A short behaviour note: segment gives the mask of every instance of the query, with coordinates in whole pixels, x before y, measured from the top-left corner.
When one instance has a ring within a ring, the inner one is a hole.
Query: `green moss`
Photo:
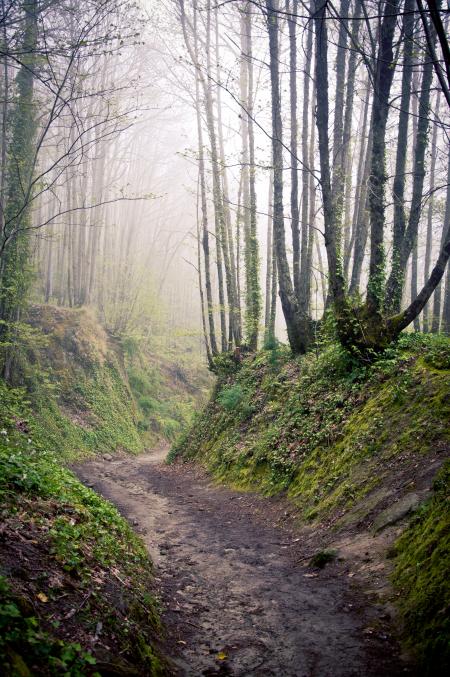
[[[246,356],[238,371],[221,377],[211,401],[189,431],[173,446],[169,458],[198,459],[218,479],[240,489],[261,491],[269,495],[284,492],[299,510],[300,517],[311,522],[326,521],[335,527],[353,525],[367,519],[392,496],[392,474],[403,472],[413,480],[415,467],[429,454],[448,448],[450,441],[450,372],[449,367],[450,339],[440,336],[403,336],[398,346],[389,348],[371,367],[364,367],[353,360],[338,346],[329,345],[318,355],[311,354],[295,359],[282,352],[276,356],[276,366],[271,350]],[[403,609],[411,642],[417,637],[421,654],[430,657],[430,665],[436,666],[446,651],[443,644],[449,637],[448,615],[450,592],[444,577],[449,572],[448,503],[436,498],[430,504],[424,517],[401,543],[405,554],[400,556],[395,582],[405,593]],[[253,411],[246,417],[241,409],[247,400]]]
[[[387,354],[371,369],[362,369],[344,357],[340,349],[333,346],[318,356],[308,355],[296,360],[284,356],[273,371],[271,351],[263,351],[255,357],[247,357],[238,373],[223,379],[203,415],[197,418],[191,431],[174,445],[170,457],[199,458],[219,478],[242,488],[257,488],[270,495],[285,490],[307,518],[326,516],[336,509],[348,509],[374,488],[389,469],[384,467],[400,452],[410,457],[430,451],[435,444],[450,439],[447,423],[450,416],[450,379],[448,370],[431,367],[420,350],[411,356],[411,347],[393,355]]]
[[[116,637],[124,655],[139,664],[142,674],[164,675],[163,666],[150,643],[161,631],[156,602],[150,591],[153,586],[152,566],[144,545],[113,506],[79,482],[73,474],[59,464],[59,455],[51,446],[49,439],[29,408],[22,391],[8,389],[0,380],[0,506],[3,522],[32,526],[35,539],[39,535],[40,552],[51,569],[73,577],[83,596],[88,590],[98,615]],[[63,674],[78,675],[91,674],[95,661],[87,650],[57,638],[49,628],[49,621],[39,607],[20,604],[13,589],[0,583],[0,662],[13,674],[31,674],[30,666],[39,667],[39,674]],[[116,572],[120,581],[127,581],[122,591],[124,614],[118,615],[114,601],[108,597],[106,583],[112,572]],[[41,586],[52,603],[65,596],[64,591],[43,582]],[[84,622],[90,633],[95,632],[88,610]],[[0,573],[3,559],[0,555]]]
[[[15,382],[25,389],[33,409],[36,424],[51,447],[58,451],[60,458],[67,461],[97,453],[119,450],[138,453],[144,449],[137,428],[136,409],[121,361],[121,352],[101,327],[92,313],[85,309],[71,310],[46,306],[36,306],[31,309],[29,319],[32,330],[39,331],[42,340],[32,343],[23,349],[16,369]]]
[[[335,560],[337,555],[335,550],[322,550],[314,555],[309,562],[309,566],[322,569],[328,564]]]
[[[406,635],[411,648],[417,653],[421,663],[423,676],[448,675],[450,670],[450,509],[449,501],[450,483],[450,462],[447,462],[434,484],[434,494],[416,515],[408,529],[403,533],[396,545],[395,552],[395,569],[393,581],[398,591],[398,603],[402,611],[405,622]]]
[[[135,337],[132,341],[129,337],[122,340],[122,344],[125,352],[125,368],[132,393],[137,404],[137,426],[145,447],[153,446],[162,440],[172,441],[191,425],[195,410],[204,403],[210,384],[210,377],[204,365],[200,365],[191,354],[183,355],[178,352],[161,351],[155,354],[145,340]]]

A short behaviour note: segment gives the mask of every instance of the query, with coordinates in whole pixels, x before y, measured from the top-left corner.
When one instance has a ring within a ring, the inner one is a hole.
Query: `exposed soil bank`
[[[296,534],[278,525],[279,508],[266,499],[216,486],[195,467],[164,464],[165,448],[140,457],[92,461],[76,469],[80,478],[114,503],[142,536],[154,560],[167,632],[167,652],[175,658],[174,674],[296,677],[367,676],[386,677],[411,672],[401,661],[399,647],[390,635],[385,609],[371,604],[352,576],[345,561],[334,561],[323,570],[309,569],[301,559],[301,542],[292,547]]]

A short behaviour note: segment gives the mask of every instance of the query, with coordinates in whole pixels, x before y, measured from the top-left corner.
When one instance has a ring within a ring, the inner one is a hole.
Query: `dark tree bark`
[[[299,1],[293,0],[292,5],[292,14],[290,14],[290,1],[286,0],[286,10],[288,18],[289,38],[289,80],[290,102],[290,114],[291,188],[290,196],[293,261],[292,271],[293,275],[294,291],[297,299],[301,300],[300,281],[300,241],[299,226],[300,222],[299,211],[298,180],[298,133],[297,110],[297,54],[296,15]],[[308,90],[304,91],[304,111],[307,106]],[[302,197],[303,203],[307,198],[304,192]],[[303,119],[303,132],[304,130],[304,117]],[[307,83],[309,89],[309,78]]]
[[[385,275],[384,229],[385,221],[385,185],[387,180],[385,167],[386,127],[389,110],[389,98],[394,73],[393,48],[393,42],[399,6],[399,0],[386,0],[380,35],[380,44],[376,67],[374,87],[373,122],[371,173],[369,184],[369,205],[371,229],[369,275],[367,290],[367,306],[370,316],[380,316],[382,307]]]
[[[267,222],[267,238],[266,261],[266,274],[265,297],[265,324],[264,322],[266,336],[267,336],[270,324],[271,308],[271,301],[272,279],[273,272],[272,267],[273,245],[272,231],[273,227],[273,212],[272,208],[273,198],[273,185],[272,174],[271,172],[269,180],[268,217]]]
[[[255,175],[255,151],[254,124],[253,120],[254,114],[253,108],[254,90],[252,35],[250,7],[248,5],[244,20],[246,31],[246,56],[248,75],[248,90],[247,103],[249,154],[249,181],[250,215],[247,263],[248,267],[247,282],[247,341],[251,350],[257,350],[259,325],[261,310],[261,298],[259,278],[259,253],[257,227],[257,213]]]
[[[393,266],[386,287],[385,304],[388,311],[394,313],[399,312],[404,284],[404,277],[408,260],[417,240],[419,223],[421,212],[424,179],[425,175],[425,153],[428,143],[428,135],[431,89],[433,74],[433,64],[429,57],[424,63],[419,101],[417,129],[417,136],[415,140],[412,197],[408,222],[403,236],[399,236],[399,244],[393,251]],[[436,37],[434,30],[433,41]]]
[[[392,264],[391,277],[398,277],[401,273],[400,250],[405,231],[406,225],[404,198],[406,179],[406,162],[407,158],[409,114],[411,95],[411,85],[413,68],[414,32],[414,26],[415,20],[413,12],[415,5],[415,0],[405,0],[403,23],[404,47],[402,83],[398,129],[397,152],[395,174],[393,187],[394,209],[393,241],[392,250]],[[388,281],[385,303],[386,307],[393,309],[395,304],[389,302],[388,295],[392,294],[394,290],[390,290]]]
[[[434,333],[438,333],[440,328],[441,320],[442,293],[444,285],[443,281],[437,285],[433,299],[432,321],[431,330]],[[444,245],[446,233],[450,230],[450,152],[450,148],[447,147],[448,157],[447,180],[446,202],[443,227],[441,233],[440,249],[442,250]],[[444,298],[444,305],[448,298],[450,290],[450,286],[447,284],[446,289],[446,295]],[[447,270],[447,282],[449,273]],[[450,265],[448,269],[450,271]]]
[[[325,241],[329,273],[329,285],[337,313],[342,312],[346,300],[345,296],[344,279],[340,248],[340,214],[336,206],[331,184],[330,154],[328,129],[329,107],[328,62],[328,31],[326,13],[328,3],[324,0],[316,0],[314,20],[316,39],[316,83],[319,83],[316,90],[317,105],[316,114],[316,121],[318,133],[321,174],[321,185],[324,215]]]
[[[274,230],[273,234],[277,257],[278,279],[279,293],[291,348],[296,353],[305,352],[309,344],[309,334],[301,320],[297,300],[295,295],[290,273],[286,250],[283,199],[283,153],[281,103],[279,71],[279,34],[277,4],[274,0],[266,0],[267,22],[269,37],[271,92],[272,124],[272,143],[274,199],[273,211],[274,225]]]
[[[313,26],[308,26],[304,69],[303,88],[302,133],[302,191],[301,214],[301,250],[300,275],[298,295],[301,311],[304,316],[309,313],[309,282],[311,270],[311,248],[312,248],[310,211],[311,189],[310,183],[314,187],[311,161],[314,157],[314,121],[311,126],[311,134],[309,128],[310,106],[310,87],[313,47]],[[314,0],[310,2],[310,12],[312,16],[314,9]],[[308,145],[309,132],[312,137]],[[311,152],[309,146],[313,146]]]
[[[431,266],[433,226],[434,200],[435,177],[437,153],[437,134],[438,126],[436,123],[433,128],[431,151],[430,178],[429,183],[429,199],[427,213],[426,246],[425,251],[424,276],[424,282],[429,278]],[[430,332],[431,321],[430,314],[430,306],[428,303],[423,312],[423,332]],[[437,94],[435,108],[437,115],[439,115],[440,95],[440,90]]]

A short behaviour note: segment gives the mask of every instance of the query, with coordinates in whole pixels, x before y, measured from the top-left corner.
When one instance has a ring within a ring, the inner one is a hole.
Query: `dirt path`
[[[405,669],[394,656],[399,651],[378,618],[374,620],[364,595],[356,589],[344,564],[337,562],[318,572],[301,565],[292,555],[292,535],[272,523],[269,501],[249,494],[241,494],[214,485],[196,469],[183,466],[166,466],[163,462],[166,449],[139,457],[91,461],[76,470],[82,480],[117,505],[145,541],[156,565],[156,577],[164,610],[163,619],[167,628],[169,651],[175,658],[174,674],[296,677],[387,676],[404,674]]]

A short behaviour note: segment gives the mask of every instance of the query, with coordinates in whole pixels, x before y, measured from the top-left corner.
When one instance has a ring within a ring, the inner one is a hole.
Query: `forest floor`
[[[115,504],[142,537],[155,563],[155,574],[166,632],[166,653],[173,658],[173,675],[213,675],[297,677],[350,677],[357,676],[388,677],[413,672],[401,658],[401,651],[393,635],[389,610],[370,589],[386,580],[385,571],[379,577],[376,540],[359,543],[356,549],[349,548],[322,569],[309,566],[310,554],[324,546],[319,532],[300,531],[287,503],[217,486],[198,466],[187,464],[167,465],[163,462],[168,449],[161,448],[139,457],[106,457],[85,463],[75,469],[80,479]],[[362,561],[372,563],[369,568],[361,566]]]

